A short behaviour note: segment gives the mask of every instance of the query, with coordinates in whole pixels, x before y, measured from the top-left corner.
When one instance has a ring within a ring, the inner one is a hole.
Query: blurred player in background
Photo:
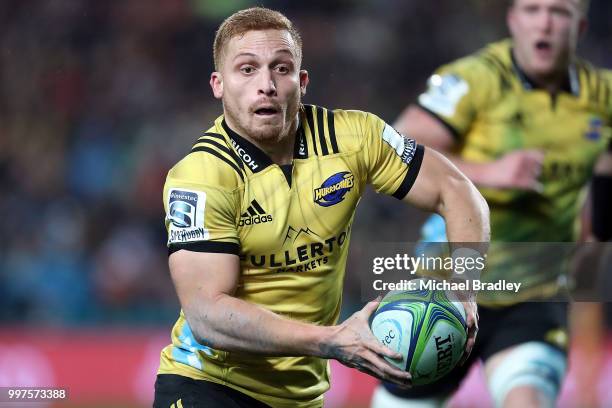
[[[183,310],[172,331],[172,344],[163,349],[155,389],[155,407],[320,407],[329,384],[329,358],[401,386],[409,384],[410,375],[390,365],[381,357],[402,358],[399,354],[383,347],[369,329],[368,318],[378,304],[372,301],[343,323],[337,326],[351,224],[358,201],[368,182],[378,191],[442,215],[446,219],[449,236],[456,241],[477,242],[488,241],[488,211],[486,203],[471,182],[437,152],[418,146],[370,113],[329,109],[300,103],[309,81],[308,73],[301,69],[302,50],[300,36],[285,15],[263,8],[252,8],[233,14],[219,27],[214,44],[215,69],[210,81],[214,96],[223,102],[223,113],[197,141],[189,154],[169,171],[164,190],[170,271]],[[471,349],[475,335],[476,311],[474,302],[465,302],[470,335],[466,349]]]
[[[514,0],[509,8],[506,19],[513,39],[490,44],[481,51],[441,67],[429,80],[427,91],[419,97],[418,105],[408,107],[395,124],[396,129],[423,144],[444,152],[480,189],[490,205],[492,241],[517,242],[555,242],[574,241],[573,224],[578,212],[579,192],[591,176],[594,163],[606,146],[612,122],[612,77],[609,71],[599,69],[575,56],[578,38],[586,29],[587,0]],[[504,297],[498,294],[479,293],[481,331],[472,358],[484,358],[489,389],[497,407],[548,407],[554,405],[566,371],[567,329],[567,303],[545,301],[558,293],[560,268],[553,258],[543,269],[517,260],[519,249],[494,250],[492,245],[485,279],[494,282],[503,279],[524,283],[518,297]],[[419,407],[438,406],[454,391],[469,368],[467,364],[455,372],[454,378],[446,378],[435,384],[405,391],[388,384],[379,386],[373,400],[373,407]],[[426,241],[444,239],[444,224],[433,218],[424,228]],[[530,254],[542,258],[546,256],[562,258],[561,254]],[[536,299],[541,303],[522,303]]]

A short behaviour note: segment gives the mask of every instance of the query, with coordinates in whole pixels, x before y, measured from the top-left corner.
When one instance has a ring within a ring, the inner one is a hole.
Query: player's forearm
[[[447,231],[447,235],[450,242],[488,242],[490,237],[489,216],[489,211],[487,203],[471,182],[461,175],[452,175],[445,178],[441,191],[440,201],[438,207],[438,213],[445,219]]]
[[[185,314],[197,341],[201,344],[227,351],[237,351],[279,356],[294,356],[303,355],[323,357],[321,344],[329,335],[331,328],[287,319],[261,307],[226,294],[221,294],[206,302],[199,302],[195,305],[185,305],[184,310]]]
[[[482,271],[478,259],[484,257],[488,248],[488,243],[490,238],[489,211],[486,201],[470,181],[464,176],[449,176],[443,186],[439,208],[439,214],[445,218],[448,240],[451,244],[452,257],[467,267],[463,271],[454,270],[451,279],[463,280],[468,279],[479,279]],[[474,301],[476,293],[461,291],[455,295],[464,302]],[[464,307],[470,306],[464,303]]]
[[[480,187],[496,187],[496,183],[493,178],[496,174],[491,167],[490,163],[478,163],[462,159],[458,156],[444,151],[445,156],[474,184]]]

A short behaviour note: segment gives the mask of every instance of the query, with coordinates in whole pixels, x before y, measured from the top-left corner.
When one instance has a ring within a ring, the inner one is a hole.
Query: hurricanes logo
[[[324,207],[328,207],[341,202],[354,185],[354,175],[347,171],[343,172],[339,172],[334,174],[325,180],[320,187],[314,190],[314,202]]]
[[[597,117],[593,117],[589,122],[589,128],[585,134],[585,138],[592,141],[596,141],[600,139],[603,127],[603,123],[602,119]]]

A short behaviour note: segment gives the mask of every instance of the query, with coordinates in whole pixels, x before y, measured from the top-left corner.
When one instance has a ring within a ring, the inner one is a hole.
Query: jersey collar
[[[300,159],[304,159],[308,157],[308,150],[306,138],[304,129],[302,125],[302,121],[300,119],[300,123],[297,130],[294,147],[294,158]]]
[[[580,85],[576,65],[572,62],[568,68],[568,74],[564,83],[561,88],[561,90],[572,94],[575,96],[579,96],[580,90]],[[513,68],[522,85],[525,90],[541,89],[533,80],[531,80],[518,64],[516,60],[512,48],[510,51]]]
[[[268,155],[251,142],[241,136],[230,128],[224,118],[221,125],[227,134],[234,149],[245,165],[248,168],[255,173],[259,172],[274,164]],[[300,120],[296,135],[294,147],[294,158],[304,158],[308,157],[305,133]]]

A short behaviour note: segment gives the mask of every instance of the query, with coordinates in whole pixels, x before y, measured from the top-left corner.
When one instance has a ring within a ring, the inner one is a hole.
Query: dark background
[[[160,326],[169,328],[178,313],[178,304],[168,276],[162,201],[162,187],[167,170],[186,153],[199,134],[221,113],[221,104],[212,97],[208,84],[212,63],[212,42],[217,25],[233,11],[256,3],[240,0],[197,1],[161,0],[91,1],[50,0],[46,1],[1,1],[0,8],[0,212],[3,216],[0,225],[0,324],[7,325],[96,326],[101,325]],[[304,68],[309,69],[311,80],[305,102],[327,106],[368,110],[391,122],[422,91],[426,78],[436,67],[506,35],[504,1],[343,0],[298,2],[266,1],[257,3],[285,12],[301,30],[304,40]],[[387,198],[368,194],[359,208],[351,249],[357,252],[372,239],[415,240],[424,215]],[[604,66],[612,67],[612,1],[594,0],[591,9],[591,28],[580,46],[580,54]],[[359,282],[352,277],[349,263],[348,311],[359,305]]]

